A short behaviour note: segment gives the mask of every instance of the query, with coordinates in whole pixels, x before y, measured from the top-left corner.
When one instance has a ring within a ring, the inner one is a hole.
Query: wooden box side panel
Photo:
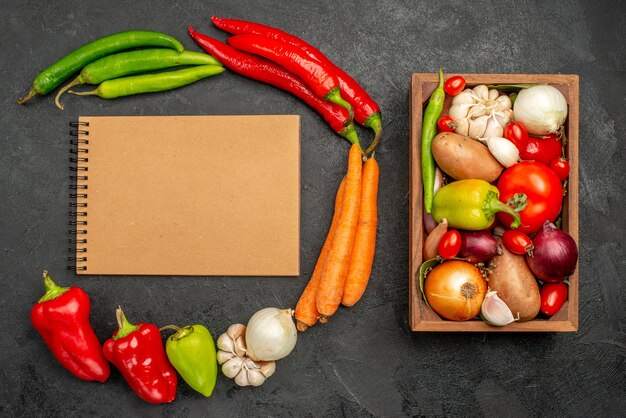
[[[572,332],[578,330],[578,269],[570,278],[568,301],[558,313],[548,320],[535,320],[524,323],[515,323],[503,328],[492,327],[481,321],[456,322],[443,320],[423,302],[418,282],[419,267],[422,263],[422,247],[425,238],[423,220],[421,170],[421,135],[423,108],[438,82],[438,75],[433,73],[416,73],[412,75],[410,89],[410,119],[409,164],[410,168],[409,241],[410,254],[409,259],[409,320],[412,331],[457,332]],[[578,135],[579,113],[579,79],[577,75],[507,74],[461,74],[470,86],[480,84],[503,84],[544,83],[553,85],[563,93],[568,103],[567,138],[566,155],[570,161],[571,171],[568,181],[568,193],[563,206],[563,227],[574,239],[578,245]],[[452,98],[446,97],[447,109]]]

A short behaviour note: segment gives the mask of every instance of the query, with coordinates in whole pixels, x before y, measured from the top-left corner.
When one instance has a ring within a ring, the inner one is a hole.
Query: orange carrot
[[[295,312],[295,316],[297,323],[297,329],[302,332],[311,326],[315,325],[319,318],[319,313],[316,306],[316,299],[321,275],[329,253],[333,237],[336,230],[341,209],[345,184],[345,177],[340,185],[336,195],[334,213],[329,231],[310,279],[296,306]]]
[[[335,313],[341,301],[345,280],[349,265],[358,223],[361,191],[361,177],[362,171],[361,150],[358,145],[353,145],[350,150],[345,188],[341,208],[341,212],[328,256],[320,281],[316,302],[317,308],[320,315],[320,322],[326,323],[329,317]]]
[[[379,174],[379,166],[373,157],[366,161],[363,167],[361,201],[358,225],[349,267],[343,291],[341,304],[345,306],[352,306],[361,298],[367,286],[371,272],[375,252],[377,221],[377,201]]]

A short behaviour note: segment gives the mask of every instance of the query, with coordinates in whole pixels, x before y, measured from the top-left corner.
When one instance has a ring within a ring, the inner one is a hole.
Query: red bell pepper
[[[104,382],[109,378],[110,368],[102,353],[102,347],[93,330],[90,323],[90,301],[86,292],[77,287],[62,287],[55,284],[46,270],[43,275],[46,292],[33,307],[30,314],[32,323],[59,362],[74,375],[83,380]]]
[[[161,338],[159,329],[153,324],[142,323],[132,324],[127,320],[120,306],[116,311],[119,329],[114,332],[112,337],[105,342],[103,349],[105,358],[116,366],[135,393],[144,400],[153,404],[168,403],[175,399],[177,386],[177,376],[167,357]]]

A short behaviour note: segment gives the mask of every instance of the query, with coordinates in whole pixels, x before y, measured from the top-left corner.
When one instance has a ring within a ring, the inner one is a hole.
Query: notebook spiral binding
[[[87,202],[83,201],[88,197],[86,180],[88,180],[88,149],[89,140],[84,137],[89,136],[89,122],[84,122],[76,121],[69,124],[71,129],[69,133],[72,138],[70,140],[70,179],[71,183],[69,187],[70,209],[68,213],[70,220],[68,221],[69,245],[68,251],[70,255],[67,259],[68,263],[67,270],[83,271],[87,271],[87,266],[83,264],[87,262],[87,237]]]

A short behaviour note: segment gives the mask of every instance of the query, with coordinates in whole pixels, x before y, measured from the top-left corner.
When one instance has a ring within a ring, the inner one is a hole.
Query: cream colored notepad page
[[[79,165],[87,167],[86,180],[78,180],[77,185],[87,185],[86,196],[77,199],[77,203],[87,203],[86,216],[76,218],[87,223],[76,228],[86,231],[75,238],[85,239],[86,243],[77,245],[77,256],[87,259],[77,263],[79,274],[102,275],[182,275],[293,276],[299,275],[299,217],[300,165],[299,116],[293,115],[257,116],[83,117],[79,120],[88,124],[78,138],[89,141],[83,146],[88,152],[80,155],[89,159]]]

